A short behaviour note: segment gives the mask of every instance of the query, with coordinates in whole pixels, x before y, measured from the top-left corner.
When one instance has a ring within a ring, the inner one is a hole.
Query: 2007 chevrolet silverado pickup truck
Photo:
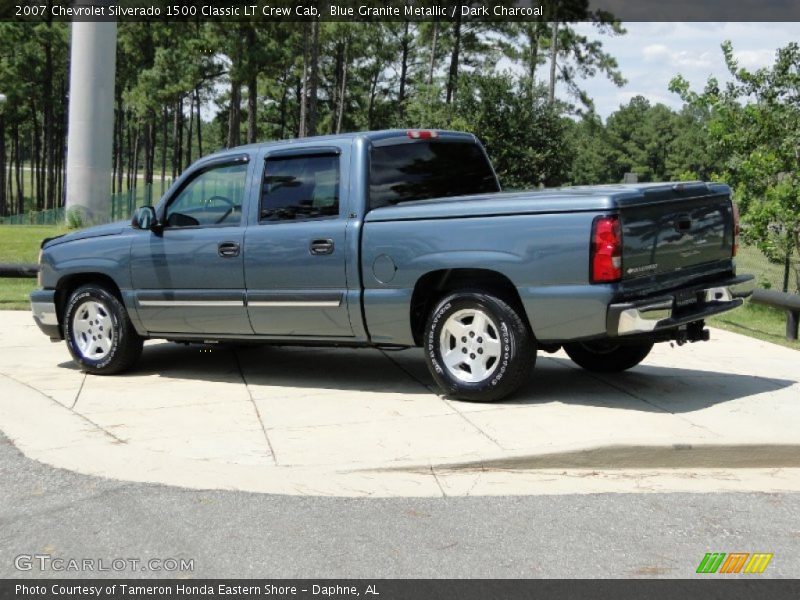
[[[696,182],[598,186],[504,193],[480,142],[471,134],[425,130],[394,130],[302,139],[234,148],[199,160],[179,178],[156,206],[140,208],[131,222],[103,225],[48,240],[42,244],[40,286],[31,296],[34,319],[51,340],[65,339],[72,357],[88,373],[109,374],[124,371],[137,361],[145,338],[204,343],[247,340],[273,344],[342,345],[394,348],[422,346],[431,375],[447,394],[465,400],[496,401],[515,391],[529,374],[538,350],[553,352],[562,347],[577,364],[590,370],[621,371],[641,363],[656,342],[708,340],[704,318],[738,307],[743,301],[735,286],[752,278],[735,274],[738,218],[727,185]]]

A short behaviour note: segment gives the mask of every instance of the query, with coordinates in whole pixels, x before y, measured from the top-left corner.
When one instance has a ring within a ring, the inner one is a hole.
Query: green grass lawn
[[[736,258],[737,272],[742,274],[747,273],[755,275],[755,283],[757,287],[763,287],[775,290],[782,291],[784,278],[784,265],[770,262],[757,248],[744,246],[740,248]],[[794,269],[790,269],[788,291],[793,292],[798,284]],[[798,258],[794,257],[792,263],[796,265]]]
[[[786,313],[767,306],[752,304],[748,301],[740,308],[723,314],[708,320],[708,325],[785,346],[793,349],[800,350],[800,342],[791,342],[786,339],[785,335]]]
[[[0,226],[0,263],[33,263],[37,262],[39,247],[43,238],[50,237],[66,232],[66,226],[7,226]],[[0,278],[0,310],[17,309],[29,309],[28,294],[35,288],[37,284],[35,279]]]
[[[800,350],[800,343],[786,341],[785,336],[785,312],[767,307],[747,303],[741,308],[708,320],[710,326],[717,327]],[[51,237],[66,232],[65,226],[0,226],[0,262],[11,262],[32,263],[36,262],[41,241],[44,237]],[[36,279],[12,279],[0,278],[0,310],[15,309],[25,310],[29,308],[28,295],[36,286]],[[744,248],[737,261],[739,272],[756,274],[757,279],[782,281],[782,267],[768,262],[755,249]],[[778,285],[773,285],[773,289],[780,289]]]

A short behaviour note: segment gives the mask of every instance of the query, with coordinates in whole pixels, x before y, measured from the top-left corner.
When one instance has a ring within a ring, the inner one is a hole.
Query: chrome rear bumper
[[[702,286],[677,290],[658,297],[629,302],[611,304],[608,309],[607,318],[607,331],[609,336],[621,336],[646,333],[675,328],[725,312],[741,306],[744,298],[750,295],[752,291],[736,290],[737,286],[752,280],[752,276],[744,275],[707,287]]]

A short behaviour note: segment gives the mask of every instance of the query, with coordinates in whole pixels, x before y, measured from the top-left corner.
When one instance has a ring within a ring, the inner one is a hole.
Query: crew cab
[[[41,249],[40,289],[31,294],[34,319],[51,340],[63,340],[80,367],[91,374],[116,374],[134,366],[146,338],[201,343],[245,342],[397,348],[422,347],[431,375],[446,394],[467,401],[496,401],[514,392],[528,378],[538,351],[564,350],[579,366],[596,371],[622,371],[641,363],[656,342],[708,340],[704,319],[739,306],[745,293],[738,290],[751,276],[735,274],[738,217],[727,185],[695,182],[591,186],[504,193],[481,144],[472,134],[429,130],[392,130],[290,140],[238,147],[203,158],[186,170],[155,207],[139,207],[131,221],[102,225],[44,241]]]

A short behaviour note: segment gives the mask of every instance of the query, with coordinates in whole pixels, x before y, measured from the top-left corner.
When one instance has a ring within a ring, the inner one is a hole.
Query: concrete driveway
[[[391,352],[273,347],[238,348],[185,346],[161,342],[148,342],[137,370],[115,377],[86,376],[75,368],[63,344],[51,344],[36,328],[27,312],[0,312],[0,427],[21,451],[40,462],[86,474],[203,489],[228,489],[291,494],[358,496],[418,496],[645,491],[800,491],[800,353],[724,331],[713,331],[711,342],[676,348],[661,343],[641,366],[622,375],[593,375],[578,368],[563,354],[541,354],[530,382],[510,401],[489,406],[442,399],[429,378],[420,351]]]

